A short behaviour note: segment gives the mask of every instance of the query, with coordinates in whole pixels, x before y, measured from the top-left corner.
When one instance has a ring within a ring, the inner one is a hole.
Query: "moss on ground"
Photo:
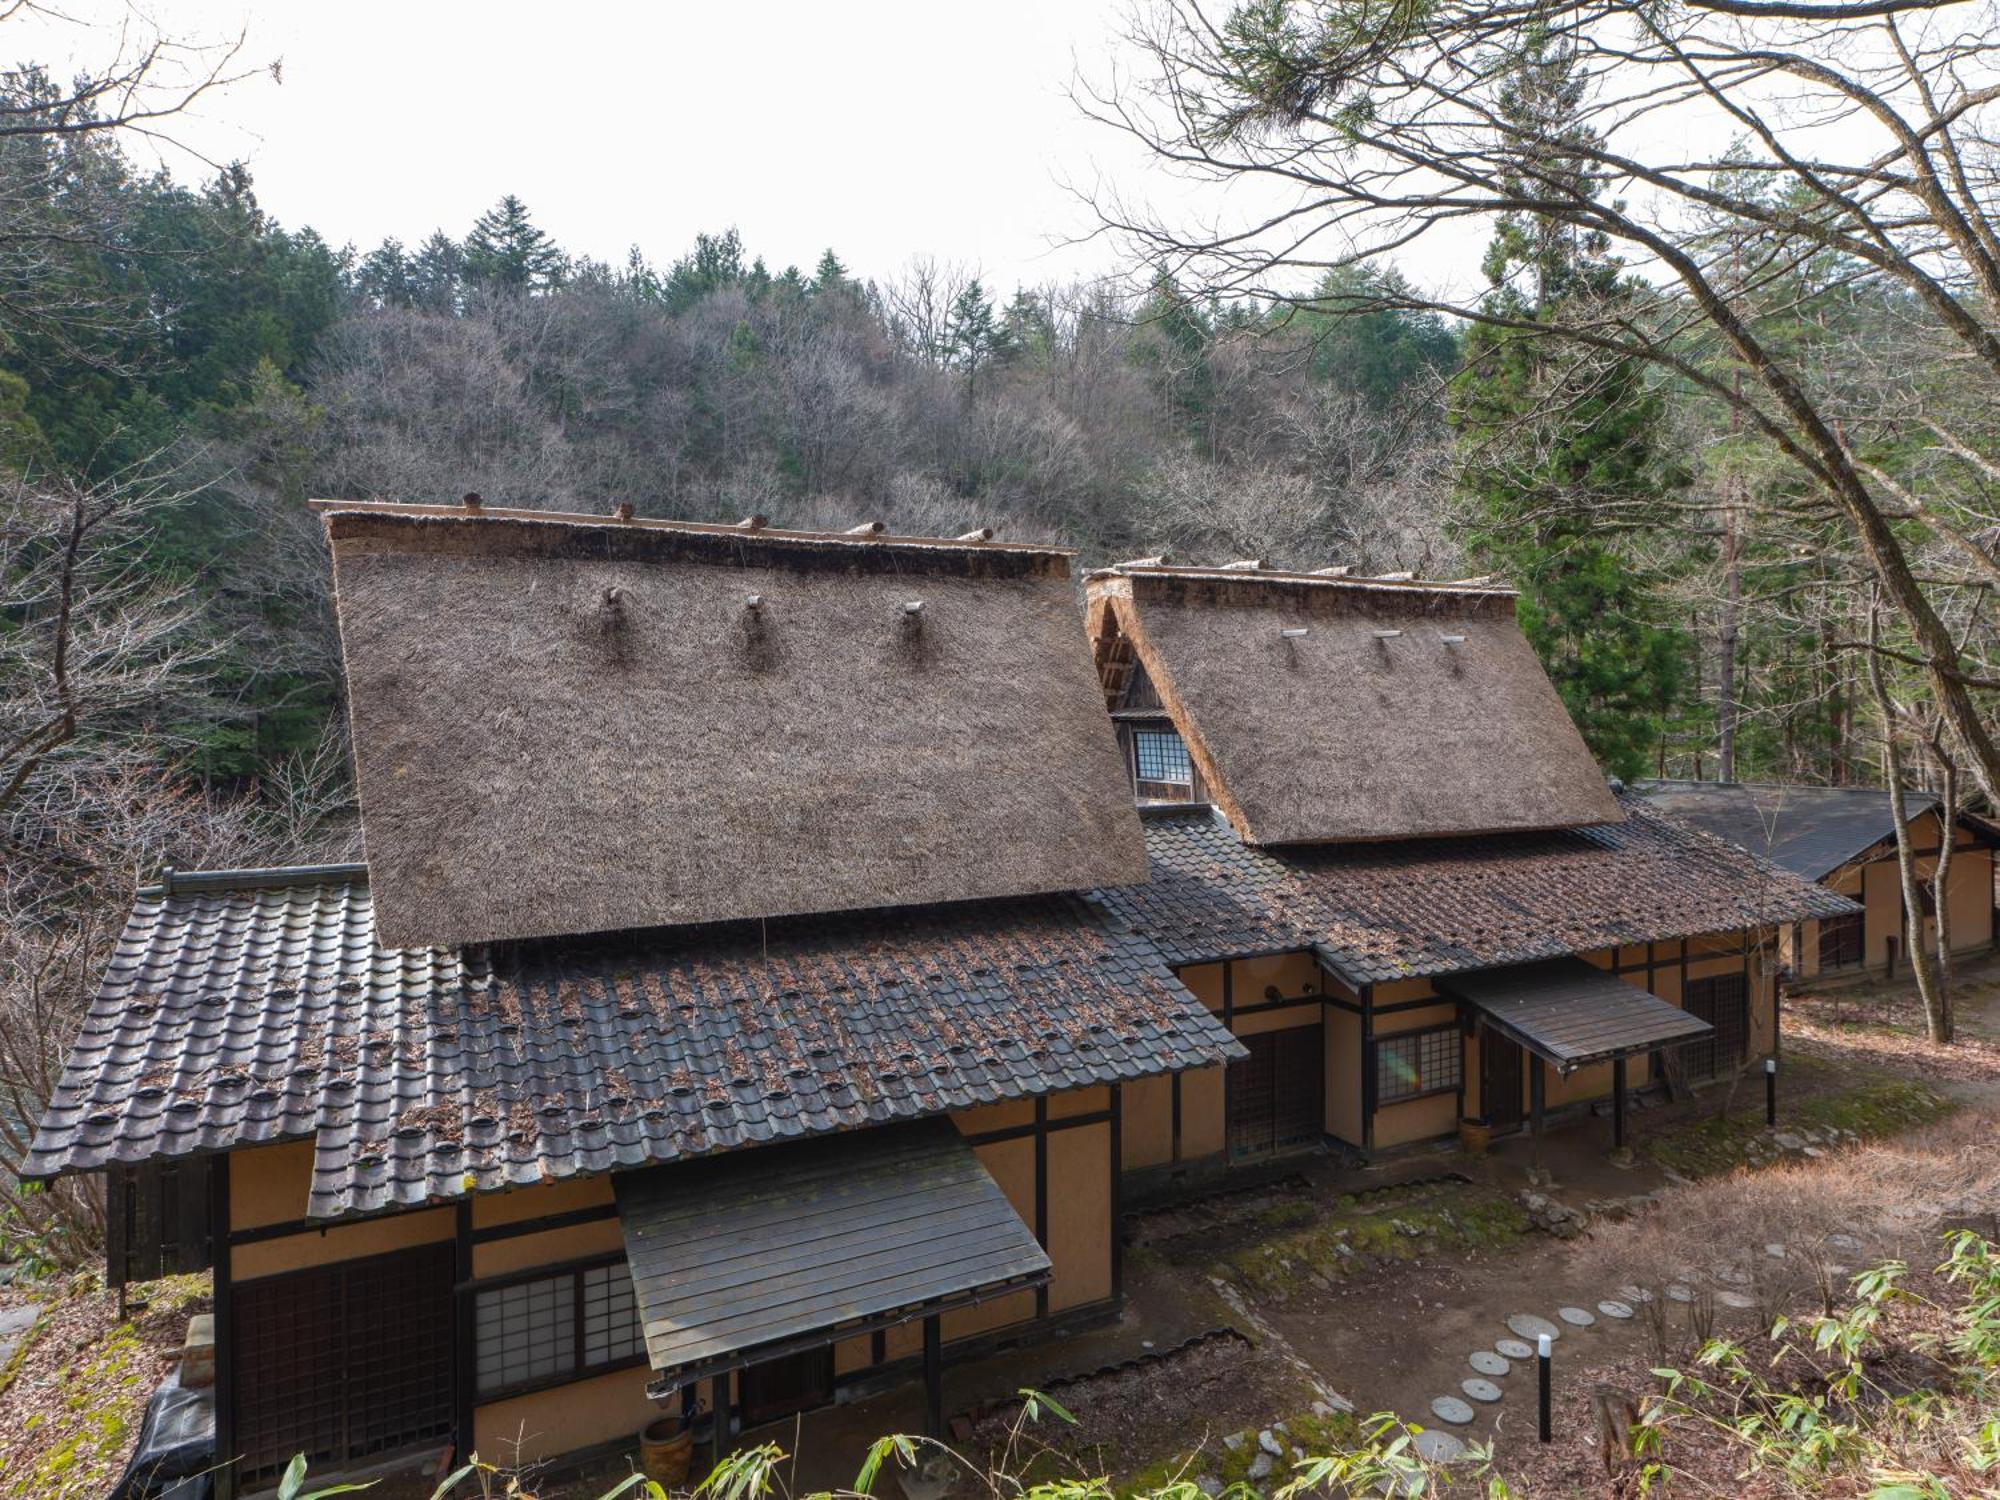
[[[1283,1299],[1308,1282],[1330,1284],[1377,1266],[1458,1251],[1506,1246],[1520,1239],[1530,1228],[1529,1216],[1519,1202],[1500,1194],[1460,1186],[1432,1189],[1377,1207],[1361,1207],[1349,1196],[1327,1212],[1301,1202],[1302,1225],[1223,1255],[1214,1270],[1249,1293]]]
[[[14,1500],[74,1500],[107,1492],[137,1435],[152,1388],[155,1367],[136,1321],[119,1322],[54,1373],[48,1405],[28,1418],[23,1427],[40,1452]],[[209,1284],[206,1275],[168,1277],[148,1285],[147,1321],[171,1317],[208,1294]],[[66,1305],[97,1290],[94,1279],[80,1278],[64,1294],[45,1305],[39,1326],[61,1317]]]
[[[1957,1107],[1957,1102],[1935,1089],[1914,1080],[1887,1078],[1811,1096],[1788,1107],[1781,1105],[1779,1131],[1835,1128],[1868,1139],[1893,1135],[1944,1117]],[[1729,1117],[1713,1116],[1677,1127],[1648,1142],[1645,1149],[1657,1162],[1687,1177],[1699,1177],[1733,1169],[1748,1159],[1750,1142],[1766,1131],[1761,1095],[1745,1102]]]
[[[1231,1449],[1218,1436],[1202,1449],[1178,1452],[1114,1481],[1113,1490],[1120,1498],[1153,1494],[1177,1481],[1190,1483],[1202,1477],[1212,1478],[1225,1488],[1251,1482],[1249,1472],[1261,1450],[1253,1428],[1239,1447]],[[1291,1467],[1296,1460],[1344,1451],[1358,1444],[1364,1435],[1359,1420],[1350,1413],[1338,1412],[1323,1416],[1308,1412],[1283,1417],[1268,1425],[1275,1432],[1282,1425],[1287,1456],[1276,1461],[1265,1483],[1274,1487],[1291,1477]]]

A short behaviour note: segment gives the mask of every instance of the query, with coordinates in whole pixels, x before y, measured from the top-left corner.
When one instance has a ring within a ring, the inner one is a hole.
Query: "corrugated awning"
[[[656,1393],[733,1369],[1040,1284],[1050,1276],[1049,1258],[965,1141],[948,1121],[932,1120],[835,1135],[614,1176],[617,1204]]]
[[[1569,958],[1455,974],[1435,981],[1439,988],[1473,1006],[1488,1022],[1565,1073],[1591,1063],[1700,1039],[1713,1033],[1711,1025],[1581,959]]]

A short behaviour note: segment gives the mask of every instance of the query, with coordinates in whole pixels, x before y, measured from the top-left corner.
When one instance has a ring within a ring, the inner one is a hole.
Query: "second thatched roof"
[[[842,536],[784,536],[596,520],[422,514],[361,508],[328,513],[363,818],[380,940],[392,946],[441,945],[1069,890],[1144,878],[1144,846],[1089,661],[1077,638],[1068,554],[1057,550]]]
[[[1514,594],[1503,588],[1163,567],[1130,564],[1090,575],[1090,630],[1107,691],[1134,657],[1144,667],[1221,810],[1250,843],[1278,845],[1561,828],[1618,822],[1623,812],[1514,618]]]

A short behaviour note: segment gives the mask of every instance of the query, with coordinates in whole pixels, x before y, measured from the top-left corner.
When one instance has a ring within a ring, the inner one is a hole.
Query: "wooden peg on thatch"
[[[1266,565],[1263,559],[1257,558],[1248,558],[1231,561],[1222,565],[1221,571],[1256,572],[1265,570]]]
[[[885,529],[884,523],[877,521],[868,521],[847,529],[845,534],[873,536],[881,534]]]
[[[628,522],[633,519],[635,511],[634,504],[628,501],[617,504],[612,514],[615,519],[621,522]]]
[[[738,528],[747,531],[756,531],[764,529],[768,524],[768,518],[761,514],[753,514],[743,518],[736,523]]]
[[[1344,564],[1311,569],[1311,576],[1335,578],[1347,578],[1353,573],[1352,565]]]
[[[963,543],[982,543],[992,541],[995,531],[990,527],[978,527],[957,537],[957,541]]]
[[[475,492],[468,492],[462,498],[462,505],[466,511],[476,513],[481,509],[483,502],[481,496]]]
[[[1391,582],[1409,582],[1414,580],[1414,573],[1408,570],[1404,570],[1374,575],[1372,581]]]
[[[1169,554],[1163,553],[1158,555],[1131,559],[1115,565],[1121,568],[1162,568],[1168,566],[1170,561]]]

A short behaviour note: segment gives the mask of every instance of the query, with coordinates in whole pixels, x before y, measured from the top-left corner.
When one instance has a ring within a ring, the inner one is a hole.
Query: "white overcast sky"
[[[246,37],[246,60],[282,60],[282,83],[255,77],[207,99],[173,133],[212,158],[248,160],[263,204],[289,226],[310,223],[334,242],[370,247],[388,235],[414,244],[438,226],[457,236],[503,193],[516,192],[564,247],[619,262],[635,241],[658,264],[672,260],[701,231],[737,226],[751,251],[807,269],[830,244],[859,275],[886,276],[919,252],[980,267],[996,290],[1099,271],[1114,264],[1108,247],[1054,247],[1090,229],[1091,215],[1065,187],[1109,176],[1128,191],[1152,174],[1133,144],[1082,117],[1066,93],[1076,67],[1098,77],[1115,61],[1125,0],[854,0],[830,3],[462,3],[458,0],[150,0],[137,10],[175,38]],[[110,37],[42,21],[7,28],[12,58],[62,62],[65,49],[101,56]],[[115,24],[132,9],[114,0],[55,0],[68,15]]]

